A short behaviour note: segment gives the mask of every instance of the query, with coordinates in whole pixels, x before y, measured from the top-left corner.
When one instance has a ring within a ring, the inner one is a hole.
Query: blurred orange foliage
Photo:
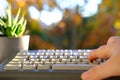
[[[67,8],[64,10],[63,10],[58,6],[60,5],[56,3],[55,0],[8,0],[8,2],[12,4],[13,14],[16,14],[18,7],[21,7],[23,11],[24,14],[25,12],[25,16],[28,20],[28,24],[27,26],[30,31],[31,38],[30,45],[31,49],[51,49],[60,48],[64,49],[67,48],[72,49],[85,48],[95,48],[105,43],[110,36],[116,35],[120,35],[120,26],[118,26],[120,22],[119,20],[120,18],[120,8],[119,3],[120,5],[120,0],[102,0],[102,2],[99,6],[98,8],[98,12],[94,15],[86,18],[82,17],[80,13],[79,14],[79,9],[77,5],[74,9],[76,10],[72,10],[68,8]],[[47,4],[51,11],[53,8],[57,8],[61,10],[63,12],[63,16],[61,21],[53,25],[52,25],[48,27],[52,27],[49,29],[43,29],[43,26],[47,26],[44,24],[41,25],[41,23],[39,19],[38,21],[31,18],[28,12],[28,10],[29,6],[33,6],[34,5],[40,12],[43,10],[43,6]]]

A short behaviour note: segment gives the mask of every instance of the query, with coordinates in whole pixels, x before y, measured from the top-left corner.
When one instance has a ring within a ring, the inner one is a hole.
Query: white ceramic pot
[[[20,37],[16,38],[2,37],[0,35],[0,63],[1,63],[8,57],[12,55],[17,53],[18,51],[23,50],[28,50],[29,46],[29,42],[30,36],[28,35],[27,35]]]

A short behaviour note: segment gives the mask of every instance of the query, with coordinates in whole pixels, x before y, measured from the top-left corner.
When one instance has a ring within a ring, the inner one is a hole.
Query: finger
[[[88,58],[89,60],[93,60],[99,58],[107,58],[111,55],[110,54],[108,49],[110,48],[106,45],[104,45],[98,48],[99,49],[94,50],[89,54]]]
[[[110,62],[110,61],[107,62],[106,60],[106,62],[100,65],[96,66],[92,68],[88,71],[83,73],[81,76],[82,79],[85,80],[100,80],[110,77],[114,75],[115,77],[115,69],[111,63]],[[109,68],[108,69],[108,67],[109,67]]]
[[[113,36],[109,38],[107,42],[107,44],[112,44],[113,42],[113,44],[117,41],[115,40],[120,40],[120,37],[118,36]]]

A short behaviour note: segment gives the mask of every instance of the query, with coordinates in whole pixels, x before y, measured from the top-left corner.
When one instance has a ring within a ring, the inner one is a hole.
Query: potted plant
[[[23,35],[25,32],[27,22],[25,18],[23,17],[25,16],[20,17],[20,15],[21,9],[19,9],[15,17],[12,16],[11,6],[9,5],[6,12],[6,15],[0,18],[0,63],[6,59],[6,58],[15,53],[16,53],[22,49],[28,50],[29,46],[29,35]]]

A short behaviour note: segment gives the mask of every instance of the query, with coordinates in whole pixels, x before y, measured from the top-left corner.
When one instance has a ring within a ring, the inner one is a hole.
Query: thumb
[[[95,66],[89,70],[85,72],[81,75],[81,78],[84,80],[100,80],[110,77],[114,75],[114,70],[115,72],[113,65],[111,65],[110,60],[107,60],[106,62],[99,65]]]

